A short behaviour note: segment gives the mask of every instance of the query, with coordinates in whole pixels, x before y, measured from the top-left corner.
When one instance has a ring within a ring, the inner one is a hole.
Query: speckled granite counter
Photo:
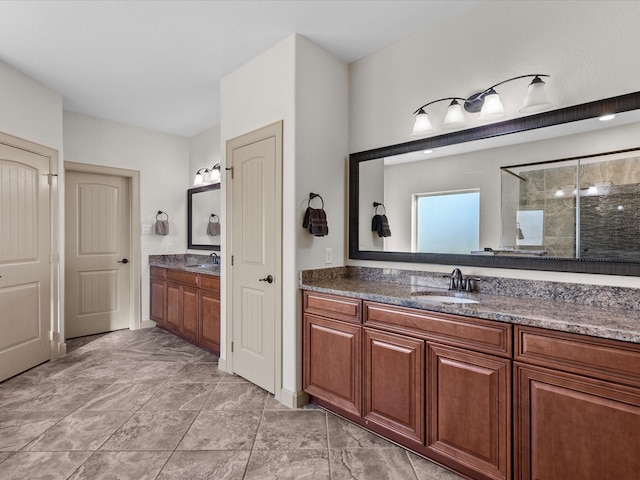
[[[483,277],[478,282],[477,293],[451,292],[446,289],[448,280],[439,273],[417,272],[359,267],[339,267],[328,269],[301,271],[300,288],[304,290],[333,294],[407,307],[474,317],[618,340],[636,343],[640,343],[640,299],[636,288],[609,287]],[[428,301],[415,293],[424,291],[451,295],[475,300],[479,303],[452,304]],[[493,290],[501,292],[500,296],[489,292]]]
[[[220,276],[220,265],[213,263],[212,259],[209,255],[187,254],[175,254],[171,255],[149,255],[149,265],[159,267],[185,271],[215,276]]]

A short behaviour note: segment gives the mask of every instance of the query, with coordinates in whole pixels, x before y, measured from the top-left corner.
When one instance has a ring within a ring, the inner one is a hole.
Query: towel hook
[[[309,207],[310,207],[310,203],[312,199],[316,198],[320,198],[322,204],[321,208],[324,209],[324,201],[321,195],[316,193],[311,192],[309,195],[308,206]]]
[[[219,218],[216,214],[212,213],[209,218],[210,223],[211,221],[211,220],[213,217],[215,222],[215,219],[218,219],[219,222]]]
[[[378,215],[377,211],[379,206],[380,206],[384,209],[384,213],[386,216],[386,207],[382,203],[374,201],[373,204],[373,208],[374,206],[375,210],[374,214]]]
[[[158,212],[156,216],[156,220],[159,220],[158,216],[165,215],[166,217],[167,222],[169,219],[169,217],[167,213],[160,210],[158,210]]]

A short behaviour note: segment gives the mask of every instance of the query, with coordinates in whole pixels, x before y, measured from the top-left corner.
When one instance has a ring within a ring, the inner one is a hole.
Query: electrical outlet
[[[331,264],[332,262],[332,248],[326,248],[325,251],[325,263],[327,264]]]
[[[173,247],[172,242],[167,242],[166,246],[166,250],[167,252],[171,252],[173,251]]]
[[[152,229],[152,225],[148,224],[143,224],[142,227],[142,234],[151,234]]]

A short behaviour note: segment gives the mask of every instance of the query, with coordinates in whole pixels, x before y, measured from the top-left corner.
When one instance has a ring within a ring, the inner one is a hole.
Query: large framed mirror
[[[350,155],[349,190],[349,257],[353,259],[625,275],[640,275],[640,199],[640,112],[640,91],[629,94],[465,130],[439,135]],[[380,215],[384,215],[388,232],[372,228],[380,225]],[[606,122],[599,120],[604,114],[617,114],[613,120]]]
[[[217,183],[189,189],[187,192],[188,224],[188,249],[216,251],[220,251],[220,218],[221,212],[220,183]]]

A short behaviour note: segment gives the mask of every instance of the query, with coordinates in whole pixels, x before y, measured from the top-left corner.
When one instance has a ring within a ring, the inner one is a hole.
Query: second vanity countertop
[[[576,304],[565,301],[528,297],[452,291],[443,288],[405,284],[389,283],[364,279],[336,277],[330,278],[307,278],[303,275],[300,284],[301,289],[311,291],[344,296],[399,306],[479,318],[515,324],[539,327],[559,331],[574,333],[635,343],[640,343],[640,317],[637,309]],[[427,296],[416,294],[421,292],[433,295],[444,295],[475,300],[479,303],[443,303],[426,300]]]
[[[220,276],[220,264],[213,264],[213,259],[208,255],[186,254],[176,254],[172,255],[149,255],[149,265],[157,267],[184,271],[214,276]]]

